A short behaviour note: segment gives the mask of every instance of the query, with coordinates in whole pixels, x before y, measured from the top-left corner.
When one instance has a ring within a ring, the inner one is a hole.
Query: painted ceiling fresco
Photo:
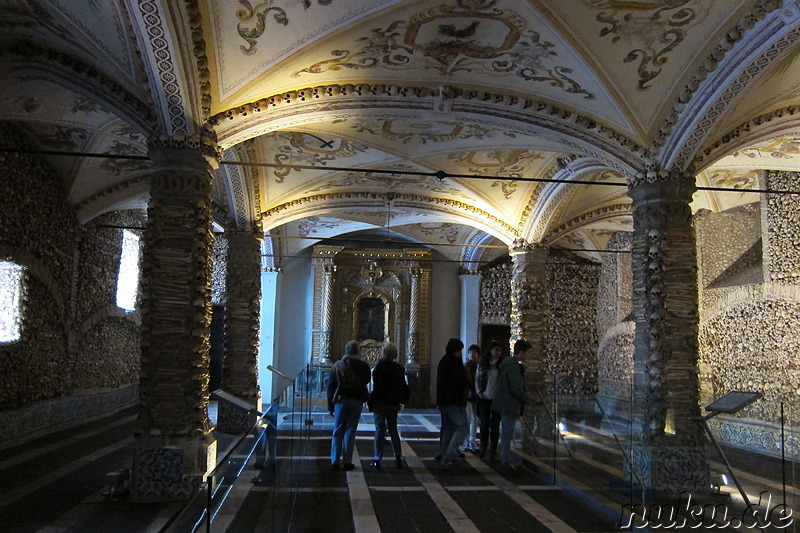
[[[571,250],[596,261],[613,233],[633,230],[626,181],[648,165],[690,168],[698,185],[727,191],[698,190],[691,208],[718,211],[757,201],[759,169],[800,170],[800,1],[759,0],[437,0],[136,0],[0,0],[4,32],[0,39],[0,117],[23,126],[38,150],[126,155],[130,160],[45,155],[63,178],[66,194],[83,222],[109,209],[144,208],[147,202],[147,141],[161,136],[180,139],[211,130],[223,154],[213,185],[217,229],[257,229],[271,235],[270,248],[288,259],[323,239],[370,234],[431,247],[447,258],[473,265],[499,257],[518,238]]]

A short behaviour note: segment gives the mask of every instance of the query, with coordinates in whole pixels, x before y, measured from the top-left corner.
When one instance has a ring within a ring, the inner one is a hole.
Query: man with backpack
[[[352,470],[355,466],[352,461],[354,450],[355,438],[364,402],[368,400],[367,386],[371,378],[370,366],[359,358],[360,345],[358,341],[352,340],[346,344],[344,356],[332,366],[327,393],[328,408],[330,415],[334,417],[334,427],[331,448],[331,464],[333,470],[338,470],[340,456],[343,460],[345,470]]]

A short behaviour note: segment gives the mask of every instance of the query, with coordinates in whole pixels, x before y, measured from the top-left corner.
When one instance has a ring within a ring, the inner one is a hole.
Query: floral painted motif
[[[366,133],[393,141],[399,141],[405,144],[417,143],[421,144],[447,142],[456,139],[471,139],[484,140],[499,136],[513,138],[519,136],[514,132],[492,128],[483,125],[451,122],[426,121],[399,119],[359,119],[354,121],[351,127],[358,133]]]
[[[595,97],[570,77],[571,69],[554,64],[555,44],[541,40],[540,34],[526,28],[527,22],[515,13],[494,9],[488,12],[478,11],[485,6],[463,9],[468,2],[461,2],[461,7],[441,6],[417,13],[407,21],[397,20],[384,27],[374,28],[369,35],[356,39],[354,49],[331,50],[332,58],[318,62],[294,73],[293,78],[306,74],[317,74],[346,69],[367,69],[379,67],[394,70],[417,68],[435,70],[446,76],[456,72],[480,72],[503,75],[513,75],[528,81],[545,83],[569,93],[581,94],[589,100]]]
[[[757,176],[754,172],[749,170],[744,173],[730,170],[713,171],[709,175],[709,182],[715,187],[724,187],[744,190],[753,188],[757,183]]]
[[[659,0],[651,2],[632,3],[609,0],[583,0],[587,6],[595,8],[599,7],[612,9],[598,13],[595,20],[608,25],[600,31],[599,35],[603,37],[611,35],[611,43],[624,42],[634,46],[622,61],[626,63],[638,62],[638,90],[648,90],[652,81],[662,72],[662,67],[668,62],[668,56],[685,38],[688,29],[702,20],[704,16],[702,3],[696,0]]]
[[[283,9],[272,5],[272,0],[268,0],[253,7],[251,3],[247,0],[239,0],[239,3],[245,8],[236,11],[236,17],[241,21],[237,25],[237,30],[239,34],[249,45],[240,45],[240,51],[246,55],[251,55],[255,54],[257,40],[265,33],[267,16],[271,11],[275,22],[286,27],[288,23],[287,12]],[[250,28],[249,26],[254,20],[255,26]]]
[[[314,134],[297,132],[279,132],[276,136],[289,143],[279,146],[274,157],[275,163],[300,165],[323,166],[328,162],[343,157],[350,157],[368,150],[366,145],[342,139],[326,139]],[[277,183],[282,183],[291,171],[291,168],[279,168],[273,171]]]
[[[733,152],[733,156],[745,157],[753,159],[767,157],[777,159],[790,159],[794,156],[800,155],[800,139],[782,137],[768,141],[770,142],[762,143]]]
[[[467,199],[472,199],[472,197],[464,194],[459,188],[443,186],[441,181],[435,177],[429,176],[407,176],[399,178],[382,174],[360,173],[350,173],[341,178],[332,179],[319,186],[308,191],[310,193],[325,192],[333,188],[350,187],[357,187],[362,189],[370,186],[379,187],[383,190],[399,190],[407,187],[413,190],[425,190],[435,193],[446,194]]]
[[[46,131],[39,132],[38,140],[42,146],[50,148],[60,149],[71,148],[69,149],[82,148],[89,137],[88,133],[84,128],[76,127],[68,127],[56,125]]]
[[[461,227],[463,226],[451,223],[421,223],[414,226],[423,234],[427,236],[436,236],[441,240],[445,240],[451,244],[455,243],[458,239]]]
[[[473,151],[451,155],[450,159],[471,173],[511,178],[520,178],[527,167],[534,161],[544,159],[540,153],[528,150],[492,150],[488,151]]]
[[[316,216],[312,216],[304,219],[298,224],[298,235],[305,237],[313,233],[317,233],[319,229],[333,229],[340,225],[349,223],[349,221],[335,218],[327,218]]]
[[[95,102],[82,97],[76,97],[71,106],[71,111],[74,113],[82,112],[88,116],[89,115],[100,112],[105,110],[100,105]]]
[[[116,176],[126,173],[146,170],[151,167],[149,161],[130,159],[104,159],[100,167]],[[140,145],[129,143],[125,143],[115,140],[106,153],[118,155],[145,155]]]

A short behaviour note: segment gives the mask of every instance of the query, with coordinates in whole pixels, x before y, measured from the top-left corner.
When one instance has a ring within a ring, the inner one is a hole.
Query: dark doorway
[[[222,380],[224,356],[224,326],[225,306],[216,305],[212,307],[212,318],[210,326],[210,346],[209,391],[214,391],[222,387]]]
[[[481,352],[484,353],[489,349],[489,346],[492,341],[497,341],[503,348],[503,356],[509,355],[509,351],[510,327],[502,325],[481,325],[481,335],[480,339]]]

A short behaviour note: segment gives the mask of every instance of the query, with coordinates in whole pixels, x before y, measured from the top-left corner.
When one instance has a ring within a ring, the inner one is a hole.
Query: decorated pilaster
[[[333,315],[334,311],[333,306],[333,279],[336,269],[336,265],[332,264],[324,264],[322,267],[322,300],[320,342],[320,362],[324,364],[329,364],[333,361],[331,352]]]
[[[800,196],[792,194],[761,194],[762,231],[764,274],[764,281],[768,283],[772,282],[782,285],[800,285],[800,249],[797,245],[800,226]],[[790,191],[795,190],[800,176],[800,172],[768,170],[760,173],[760,188],[765,189]]]
[[[418,265],[414,265],[409,269],[410,279],[409,318],[406,365],[416,365],[419,346],[419,324],[420,288],[420,283],[422,272]]]
[[[149,150],[153,165],[147,225],[144,238],[142,269],[142,359],[140,386],[141,400],[136,432],[131,484],[131,499],[138,502],[185,500],[197,490],[205,474],[213,468],[216,460],[216,442],[212,435],[207,411],[209,394],[208,387],[211,308],[212,206],[212,173],[210,164],[192,139],[162,139]]]
[[[629,192],[634,208],[634,230],[632,247],[633,293],[636,322],[634,345],[632,460],[637,478],[654,498],[670,498],[685,491],[695,494],[707,492],[709,484],[708,461],[702,427],[694,418],[699,417],[698,348],[698,300],[696,246],[690,204],[695,188],[693,176],[650,170],[629,181]]]
[[[219,402],[217,425],[219,431],[238,434],[248,430],[257,420],[256,410],[261,410],[261,398],[258,375],[260,300],[261,295],[260,278],[260,253],[261,237],[255,232],[226,232],[228,239],[228,255],[226,281],[226,296],[224,356],[222,389],[253,406],[255,410],[248,412],[227,402]]]

